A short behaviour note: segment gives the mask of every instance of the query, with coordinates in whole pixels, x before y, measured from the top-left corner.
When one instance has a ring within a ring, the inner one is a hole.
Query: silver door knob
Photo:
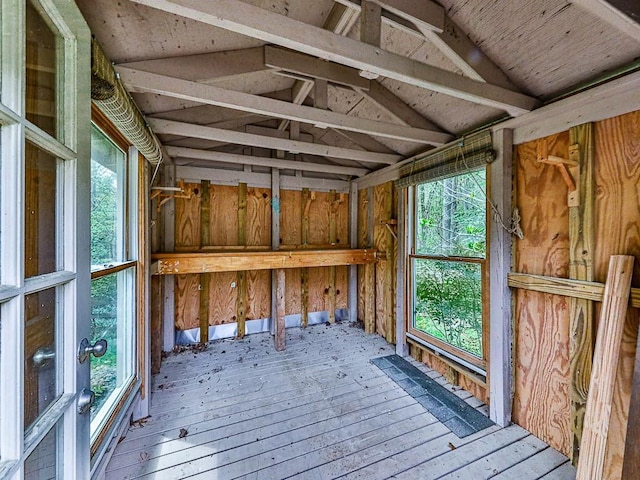
[[[95,393],[88,389],[84,388],[79,394],[77,404],[77,410],[80,415],[84,414],[89,412],[94,403],[95,399]]]
[[[104,339],[97,340],[94,345],[91,345],[87,339],[83,338],[80,343],[78,357],[79,362],[82,363],[87,360],[92,353],[96,357],[101,357],[106,353],[108,346],[107,341]]]
[[[51,347],[42,347],[35,352],[32,358],[33,361],[36,366],[40,367],[44,366],[49,363],[49,361],[55,358],[55,350]]]

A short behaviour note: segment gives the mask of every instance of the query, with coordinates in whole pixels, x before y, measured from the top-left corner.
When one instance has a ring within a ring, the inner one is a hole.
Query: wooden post
[[[611,257],[609,267],[596,342],[590,388],[587,401],[580,459],[577,470],[577,480],[590,480],[602,478],[604,462],[611,412],[618,357],[620,350],[625,318],[629,299],[634,260],[633,256],[616,255]]]
[[[352,182],[350,186],[349,201],[349,240],[351,248],[357,248],[358,244],[358,187],[356,183]],[[349,268],[348,299],[349,321],[354,323],[357,319],[358,301],[358,267],[352,264]]]
[[[636,345],[636,350],[633,379],[632,390],[629,413],[629,419],[627,428],[625,449],[623,460],[622,480],[635,480],[638,475],[638,467],[640,464],[640,412],[640,382],[640,333]]]
[[[163,280],[164,284],[162,290],[164,302],[162,307],[163,325],[163,351],[169,352],[172,351],[175,345],[175,276],[166,276]],[[171,199],[163,206],[163,234],[162,251],[167,252],[173,252],[175,249],[175,200]],[[176,180],[175,165],[168,165],[164,167],[164,185],[171,186],[175,185]]]
[[[246,332],[246,325],[247,291],[247,278],[246,271],[239,271],[237,274],[237,338],[243,338]],[[246,245],[246,229],[247,207],[247,184],[240,182],[238,192],[238,245]]]
[[[594,228],[594,147],[593,124],[589,123],[570,128],[570,148],[569,159],[577,162],[579,166],[570,168],[577,186],[576,192],[569,192],[569,218],[570,266],[569,275],[571,279],[590,281],[594,280],[593,258],[595,237]],[[594,312],[593,302],[589,300],[570,298],[570,349],[572,452],[572,463],[577,466],[591,372],[593,348]]]
[[[394,273],[395,267],[395,252],[394,237],[392,233],[392,225],[394,218],[393,206],[394,200],[393,196],[394,194],[393,182],[389,182],[385,183],[384,214],[385,227],[386,263],[384,282],[385,282],[384,293],[385,340],[390,343],[395,343],[394,301],[394,294],[396,282]]]
[[[337,195],[335,190],[330,190],[329,199],[329,244],[335,245],[337,240],[337,227],[336,222],[338,202]],[[329,269],[329,289],[328,293],[329,299],[328,315],[329,323],[335,323],[336,297],[336,267],[332,265]]]
[[[375,264],[365,265],[365,320],[365,333],[374,333],[376,321],[376,271]],[[368,227],[367,236],[367,247],[372,248],[374,241],[374,190],[372,186],[367,189],[367,223]]]
[[[202,273],[200,276],[200,304],[199,315],[200,343],[208,343],[209,339],[209,325],[210,273]],[[207,180],[201,182],[201,207],[200,211],[201,237],[200,248],[209,245],[210,241],[210,194],[209,190],[210,184]]]
[[[489,363],[488,367],[490,418],[500,426],[507,426],[511,422],[512,400],[512,326],[511,293],[508,286],[507,275],[511,268],[511,254],[512,238],[510,233],[504,230],[491,214],[489,220],[489,289],[491,300],[489,304]],[[497,157],[488,169],[491,199],[506,225],[512,213],[513,157],[512,130],[503,129],[495,133],[493,141],[494,149],[497,153]]]
[[[285,349],[286,345],[285,326],[285,271],[279,268],[276,272],[276,311],[275,332],[274,343],[276,351],[281,351]]]
[[[396,313],[395,317],[396,333],[396,354],[403,357],[408,356],[408,346],[406,338],[407,317],[408,309],[406,308],[407,302],[407,276],[409,271],[406,258],[407,256],[407,251],[411,251],[411,247],[413,242],[413,230],[411,227],[411,219],[407,212],[411,212],[412,198],[413,189],[411,187],[399,190],[398,209],[398,252],[396,276],[397,283],[396,294]]]
[[[271,168],[271,248],[275,251],[280,249],[280,173],[278,168]],[[276,328],[277,314],[277,271],[271,270],[271,315],[270,330],[272,335],[275,335]]]
[[[305,329],[308,325],[309,286],[309,281],[308,268],[301,268],[301,326]],[[302,193],[302,214],[301,239],[303,248],[308,245],[309,227],[309,212],[311,201],[310,190],[307,188],[303,188]]]

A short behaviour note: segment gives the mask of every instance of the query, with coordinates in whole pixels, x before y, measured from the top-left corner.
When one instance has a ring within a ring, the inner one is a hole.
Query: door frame
[[[65,479],[89,479],[89,416],[77,414],[77,392],[89,386],[89,363],[79,364],[77,358],[80,339],[89,335],[90,264],[88,242],[89,228],[90,160],[90,31],[75,3],[63,0],[35,0],[64,41],[59,49],[57,91],[63,114],[58,116],[60,141],[26,120],[25,101],[25,0],[0,0],[0,23],[3,33],[2,40],[0,60],[1,92],[0,114],[1,160],[0,208],[3,214],[0,226],[1,251],[0,310],[2,321],[0,325],[0,390],[2,394],[0,415],[0,478],[21,478],[26,458],[59,421],[63,425],[62,456],[57,457]],[[62,395],[43,413],[25,437],[24,424],[24,295],[54,287],[60,289],[57,313],[62,312],[59,340],[62,344],[61,379]],[[65,207],[58,213],[57,236],[65,248],[57,253],[57,272],[25,279],[24,261],[25,171],[25,140],[60,159],[57,174],[64,184],[57,200]]]

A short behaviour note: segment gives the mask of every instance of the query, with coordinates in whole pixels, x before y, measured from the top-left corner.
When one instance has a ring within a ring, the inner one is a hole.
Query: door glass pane
[[[482,266],[478,263],[474,263],[443,260],[414,259],[415,275],[415,295],[414,328],[479,358],[483,358],[482,333]]]
[[[107,266],[111,263],[127,260],[124,250],[124,241],[126,237],[124,230],[125,222],[125,178],[126,154],[119,148],[103,133],[93,125],[91,144],[92,153],[91,170],[91,253],[93,269]]]
[[[24,478],[30,480],[53,480],[62,477],[56,474],[59,472],[60,463],[58,458],[61,448],[58,446],[62,444],[62,425],[60,421],[59,423],[55,425],[26,459],[24,467]]]
[[[26,142],[25,150],[26,160],[25,217],[25,276],[30,277],[56,271],[56,265],[57,237],[56,233],[57,219],[57,211],[58,181],[57,168],[58,160],[30,142]]]
[[[25,365],[24,402],[25,416],[24,423],[26,431],[38,417],[61,393],[61,383],[59,379],[61,371],[61,354],[57,338],[59,312],[57,310],[57,288],[52,288],[25,296]]]
[[[51,135],[56,136],[57,99],[56,88],[57,41],[56,36],[43,17],[31,2],[27,2],[26,9],[26,113],[27,119]]]
[[[91,425],[92,433],[98,429],[111,407],[115,404],[133,376],[133,364],[134,330],[133,325],[134,311],[134,300],[132,295],[135,279],[135,268],[131,268],[92,280],[91,290],[92,304],[91,344],[101,339],[107,340],[108,348],[104,356],[97,358],[91,357],[91,389],[95,392],[96,398],[91,415],[92,421]]]

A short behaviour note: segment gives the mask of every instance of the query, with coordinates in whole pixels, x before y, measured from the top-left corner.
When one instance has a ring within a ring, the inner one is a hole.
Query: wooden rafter
[[[262,166],[303,171],[326,173],[359,177],[369,172],[368,169],[363,168],[298,161],[236,154],[216,151],[201,150],[183,147],[172,147],[170,146],[166,148],[168,154],[174,158],[188,158],[234,164]]]
[[[122,80],[128,88],[134,91],[150,92],[182,99],[270,116],[314,124],[318,126],[331,127],[419,143],[440,145],[450,140],[451,136],[447,134],[355,117],[258,96],[151,73],[120,67],[116,68]]]
[[[227,81],[235,76],[271,70],[265,65],[264,47],[254,47],[250,48],[183,56],[124,63],[118,64],[124,67],[204,83],[214,84],[221,81]]]
[[[398,155],[368,152],[360,150],[354,150],[273,137],[213,128],[198,125],[167,120],[149,119],[150,126],[157,134],[170,134],[231,143],[287,151],[294,153],[304,153],[315,155],[348,159],[371,163],[394,164],[402,158]]]
[[[497,85],[514,91],[518,90],[501,69],[478,48],[465,33],[444,11],[437,3],[429,0],[420,0],[418,9],[414,8],[417,2],[402,0],[375,0],[383,6],[382,21],[406,32],[430,41],[469,78]],[[357,10],[361,10],[361,0],[336,0],[344,5],[348,5]],[[473,59],[473,63],[469,63],[469,59]],[[430,12],[429,16],[424,12]]]
[[[379,75],[391,78],[408,84],[449,95],[475,103],[506,111],[515,117],[534,109],[540,103],[532,97],[497,86],[474,80],[350,39],[237,0],[219,0],[214,3],[196,3],[191,0],[133,0],[139,3],[248,36]]]

